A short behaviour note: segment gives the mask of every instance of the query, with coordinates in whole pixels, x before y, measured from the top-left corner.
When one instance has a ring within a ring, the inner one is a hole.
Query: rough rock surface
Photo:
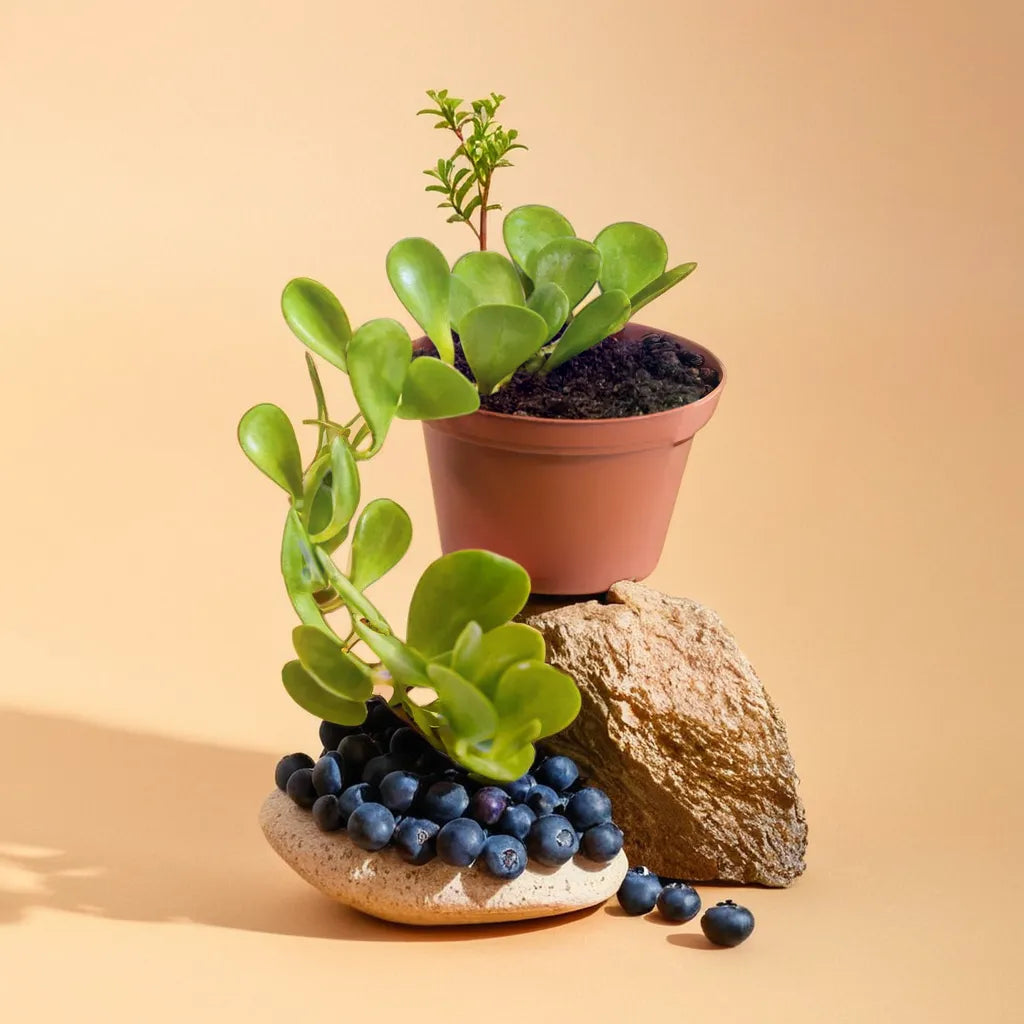
[[[635,582],[614,584],[604,603],[591,601],[560,606],[525,619],[544,634],[552,663],[575,677],[582,692],[583,710],[575,723],[546,745],[552,750],[572,756],[614,802],[616,820],[624,829],[631,864],[644,864],[663,875],[695,881],[723,880],[784,887],[803,872],[808,831],[784,724],[753,668],[715,613],[691,600],[667,596]]]
[[[422,925],[454,925],[510,921],[552,916],[599,905],[616,893],[628,867],[623,852],[608,865],[596,865],[579,857],[555,870],[533,865],[516,880],[501,882],[477,868],[463,870],[448,866],[436,859],[418,868],[404,863],[393,850],[368,853],[355,846],[343,833],[323,833],[315,826],[310,813],[297,807],[285,794],[275,790],[265,801],[260,812],[260,824],[271,846],[301,877],[328,896],[372,916],[399,923]]]

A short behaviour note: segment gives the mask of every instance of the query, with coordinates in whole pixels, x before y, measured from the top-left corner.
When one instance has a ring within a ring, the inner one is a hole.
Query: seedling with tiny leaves
[[[668,268],[668,248],[661,234],[645,225],[627,220],[608,225],[591,241],[579,238],[568,220],[556,210],[542,205],[518,206],[505,217],[502,234],[509,256],[487,249],[487,212],[501,208],[490,201],[493,173],[499,167],[510,166],[507,155],[512,149],[524,149],[515,130],[504,130],[493,118],[504,97],[492,92],[489,99],[472,101],[470,110],[441,90],[427,92],[436,106],[418,113],[437,116],[436,128],[453,131],[459,144],[454,154],[425,172],[436,180],[426,189],[446,196],[439,206],[453,211],[447,220],[469,224],[481,249],[464,254],[450,269],[438,248],[424,238],[405,238],[392,248],[387,263],[389,278],[397,295],[434,344],[442,362],[454,363],[453,327],[458,334],[480,393],[487,395],[521,367],[545,375],[622,328],[636,312],[683,280],[697,267],[693,261]],[[600,294],[586,302],[596,286]]]
[[[307,354],[307,366],[316,399],[316,444],[311,459],[304,466],[294,427],[283,410],[272,404],[257,405],[244,414],[238,428],[239,443],[250,460],[288,495],[280,562],[286,589],[300,621],[292,636],[296,657],[281,670],[285,689],[300,706],[317,717],[343,725],[361,725],[375,683],[387,683],[393,690],[388,702],[435,746],[474,774],[501,782],[525,775],[534,760],[534,741],[563,730],[579,712],[580,696],[573,679],[546,664],[544,640],[538,632],[514,620],[530,595],[529,575],[515,562],[487,551],[463,550],[446,555],[429,564],[414,590],[403,642],[365,592],[399,563],[409,547],[413,530],[407,513],[391,499],[375,498],[361,507],[359,463],[379,453],[394,417],[432,419],[464,414],[479,406],[477,390],[450,365],[435,359],[411,359],[412,345],[406,330],[393,320],[373,320],[352,331],[342,305],[325,287],[308,279],[295,279],[285,289],[281,304],[286,321],[305,346],[348,375],[358,412],[343,424],[331,418],[314,358]],[[327,617],[336,610],[348,615],[349,629],[336,630]],[[342,570],[335,554],[348,541],[348,564]]]

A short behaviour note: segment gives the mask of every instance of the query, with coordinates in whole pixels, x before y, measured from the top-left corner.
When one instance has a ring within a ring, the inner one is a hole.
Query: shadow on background
[[[36,907],[135,921],[160,922],[186,921],[275,934],[363,941],[443,941],[493,938],[556,926],[588,915],[591,910],[534,922],[427,929],[383,923],[329,901],[292,874],[265,843],[256,820],[259,806],[271,787],[275,758],[266,754],[135,732],[50,715],[0,709],[0,925],[12,925]]]

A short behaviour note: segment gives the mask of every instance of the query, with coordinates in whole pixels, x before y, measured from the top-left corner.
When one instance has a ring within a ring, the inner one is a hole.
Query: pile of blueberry
[[[344,830],[354,844],[369,852],[391,847],[409,864],[422,865],[436,857],[453,867],[466,868],[479,861],[490,874],[505,881],[519,877],[531,861],[550,867],[560,866],[578,854],[599,864],[613,860],[623,848],[623,833],[612,821],[612,803],[603,791],[582,784],[576,764],[566,756],[539,757],[529,775],[503,785],[480,784],[401,721],[380,698],[372,698],[364,725],[350,728],[323,721],[319,732],[324,749],[318,761],[302,753],[286,755],[277,765],[274,781],[298,806],[311,810],[316,825],[325,832]]]
[[[690,886],[678,881],[665,881],[646,867],[630,868],[624,879],[617,896],[620,906],[629,916],[649,913],[656,907],[662,916],[671,922],[688,922],[699,913],[702,904],[699,894]],[[708,909],[701,919],[701,927],[707,939],[714,944],[722,946],[736,946],[748,938],[754,929],[754,917],[749,910],[727,899]]]

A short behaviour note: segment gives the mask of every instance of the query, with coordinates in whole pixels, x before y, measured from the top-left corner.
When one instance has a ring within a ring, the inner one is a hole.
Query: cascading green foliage
[[[450,270],[441,252],[424,238],[402,239],[388,256],[388,274],[397,295],[435,345],[442,362],[454,363],[453,328],[457,331],[480,393],[486,396],[522,366],[545,375],[621,329],[636,312],[688,276],[697,266],[692,261],[669,268],[667,245],[657,230],[628,220],[608,225],[591,241],[579,238],[568,220],[556,210],[542,205],[521,205],[504,217],[503,236],[508,256],[487,249],[487,211],[501,208],[489,202],[493,170],[508,165],[507,152],[522,147],[516,131],[506,131],[493,120],[503,95],[471,102],[472,111],[463,110],[462,101],[441,90],[427,93],[436,106],[418,113],[437,116],[436,128],[454,131],[460,143],[454,155],[424,172],[436,180],[426,189],[446,195],[440,206],[454,210],[447,220],[469,224],[480,243],[480,250],[463,255]],[[586,302],[596,285],[600,294]]]
[[[295,431],[285,412],[273,404],[258,404],[243,415],[238,428],[239,443],[250,460],[288,495],[280,562],[285,585],[301,624],[292,633],[296,657],[281,670],[285,689],[299,705],[317,717],[345,725],[361,724],[375,682],[392,686],[390,701],[434,746],[480,777],[506,782],[527,773],[534,758],[534,741],[564,729],[579,713],[580,695],[572,679],[546,664],[543,637],[529,626],[512,621],[524,606],[530,591],[529,575],[518,564],[488,551],[468,550],[451,553],[429,564],[414,590],[403,642],[365,593],[369,587],[397,565],[409,547],[413,530],[407,513],[391,499],[377,498],[361,506],[359,464],[380,451],[393,418],[434,419],[466,414],[480,405],[474,385],[451,366],[436,359],[413,359],[408,332],[392,319],[373,320],[352,331],[341,304],[322,284],[297,278],[283,291],[282,308],[290,328],[308,348],[348,374],[359,412],[344,424],[331,419],[314,359],[306,357],[317,406],[316,418],[304,421],[318,429],[313,456],[304,467]],[[337,632],[326,616],[335,611],[347,612],[351,628]],[[333,556],[345,541],[350,542],[345,570]],[[544,323],[539,315],[518,306],[518,313]],[[408,292],[414,305],[420,292],[414,282]],[[446,319],[439,315],[431,324],[437,329]],[[360,645],[370,652],[370,658],[359,656]]]

